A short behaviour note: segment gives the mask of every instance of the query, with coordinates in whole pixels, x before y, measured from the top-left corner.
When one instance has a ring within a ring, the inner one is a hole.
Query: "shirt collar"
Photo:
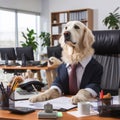
[[[83,68],[85,68],[92,58],[92,56],[89,56],[85,58],[79,63],[81,64]]]
[[[92,56],[89,56],[83,59],[83,60],[79,62],[84,69],[92,58]],[[66,65],[66,67],[67,69],[70,65],[68,62]]]

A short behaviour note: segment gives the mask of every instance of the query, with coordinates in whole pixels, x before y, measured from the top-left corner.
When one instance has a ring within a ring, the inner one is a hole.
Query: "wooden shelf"
[[[86,9],[82,9],[72,10],[66,11],[52,12],[51,15],[51,36],[52,34],[51,39],[51,45],[54,46],[54,41],[58,40],[62,31],[62,28],[63,30],[65,24],[69,21],[77,20],[80,21],[90,28],[92,31],[93,29],[93,10],[88,8],[84,8]]]

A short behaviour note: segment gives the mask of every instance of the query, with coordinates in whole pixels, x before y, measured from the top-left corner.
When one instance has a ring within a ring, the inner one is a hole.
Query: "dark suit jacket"
[[[103,69],[101,65],[100,65],[93,57],[87,65],[83,74],[81,81],[80,88],[78,89],[89,88],[90,88],[94,90],[94,92],[95,90],[98,95],[100,91],[101,76],[102,78]],[[69,95],[69,79],[67,70],[66,66],[67,65],[63,63],[63,64],[60,65],[57,70],[57,76],[53,83],[51,84],[57,86],[61,89],[62,93]]]

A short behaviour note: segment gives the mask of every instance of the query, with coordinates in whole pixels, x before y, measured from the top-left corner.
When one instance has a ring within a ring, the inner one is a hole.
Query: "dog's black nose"
[[[67,32],[64,32],[64,35],[65,41],[70,41],[71,33],[69,31],[65,31]]]

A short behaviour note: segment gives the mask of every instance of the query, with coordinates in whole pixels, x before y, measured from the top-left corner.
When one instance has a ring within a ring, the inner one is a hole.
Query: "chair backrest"
[[[106,30],[102,31],[93,31],[93,33],[95,37],[95,43],[93,45],[94,50],[95,48],[95,53],[94,57],[103,67],[103,74],[102,78],[101,87],[102,89],[111,90],[117,90],[119,86],[120,78],[120,30]]]
[[[59,59],[61,59],[62,52],[62,48],[58,45],[58,46],[47,47],[47,51],[48,57],[49,58],[53,56]]]

